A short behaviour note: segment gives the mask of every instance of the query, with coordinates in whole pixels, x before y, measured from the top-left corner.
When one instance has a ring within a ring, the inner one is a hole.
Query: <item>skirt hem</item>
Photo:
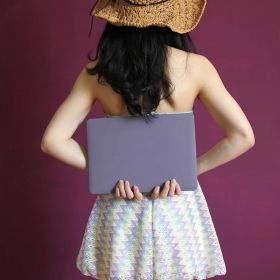
[[[175,275],[180,276],[180,280],[203,280],[215,277],[216,276],[225,276],[227,272],[224,268],[224,270],[215,270],[211,272],[205,272],[203,276],[196,275],[190,274],[192,273],[183,274],[175,273],[167,275],[163,275],[151,276],[152,275],[146,276],[125,275],[121,276],[98,276],[98,274],[96,271],[90,272],[81,270],[83,269],[78,265],[76,263],[76,266],[78,270],[81,274],[85,276],[92,277],[99,280],[133,280],[131,279],[138,280],[163,280],[167,279],[169,280],[173,279]]]
[[[139,277],[131,276],[127,275],[118,277],[102,277],[92,274],[90,274],[84,273],[80,271],[81,274],[85,276],[94,278],[98,280],[133,280],[131,279],[138,280],[163,280],[163,278],[159,277],[155,278],[145,277]],[[207,274],[207,275],[203,277],[195,276],[191,276],[180,278],[180,280],[203,280],[211,278],[218,276],[224,276],[227,274],[225,273],[214,273],[210,274]],[[172,279],[170,278],[165,278],[168,279]]]

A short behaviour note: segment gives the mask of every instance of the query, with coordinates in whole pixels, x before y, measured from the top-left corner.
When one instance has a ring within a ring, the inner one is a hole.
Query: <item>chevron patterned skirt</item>
[[[145,193],[142,201],[117,198],[112,194],[106,194],[98,195],[89,217],[76,262],[76,266],[83,275],[90,276],[97,279],[108,280],[181,280],[205,279],[226,274],[226,268],[221,249],[204,194],[198,181],[198,188],[194,191],[183,191],[181,195],[169,196],[153,200]]]

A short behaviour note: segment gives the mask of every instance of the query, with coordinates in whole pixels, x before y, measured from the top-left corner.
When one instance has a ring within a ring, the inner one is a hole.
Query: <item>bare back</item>
[[[225,137],[207,153],[198,159],[199,173],[212,169],[230,160],[239,155],[254,145],[254,136],[252,128],[246,116],[237,102],[231,95],[224,85],[216,69],[209,59],[202,55],[190,53],[169,47],[168,61],[169,67],[169,77],[173,85],[174,90],[171,96],[166,99],[162,99],[159,105],[156,109],[157,112],[185,112],[193,110],[196,97],[204,105],[210,115],[223,130]],[[97,75],[89,75],[84,66],[68,95],[56,111],[48,125],[42,138],[41,146],[44,151],[49,151],[64,161],[73,165],[78,166],[83,169],[86,168],[86,159],[83,154],[79,153],[80,149],[72,137],[74,133],[90,112],[96,101],[99,101],[105,114],[116,115],[129,115],[122,97],[117,93],[113,91],[110,85],[103,85],[97,82]],[[76,162],[73,163],[73,153],[65,154],[63,149],[57,153],[57,145],[68,142],[73,143],[73,148],[78,154]],[[92,61],[86,65],[90,67],[95,65],[97,61]],[[224,150],[224,155],[220,152]]]
[[[198,94],[199,88],[195,78],[192,75],[193,60],[195,60],[196,54],[191,53],[187,56],[186,52],[172,47],[168,47],[169,49],[168,57],[169,71],[169,77],[174,86],[174,90],[172,94],[169,98],[161,100],[159,105],[156,110],[158,112],[184,112],[193,110],[193,104]],[[105,114],[116,115],[128,115],[126,105],[119,94],[118,94],[108,85],[103,85],[96,83],[97,87],[95,88],[96,98],[101,105]]]

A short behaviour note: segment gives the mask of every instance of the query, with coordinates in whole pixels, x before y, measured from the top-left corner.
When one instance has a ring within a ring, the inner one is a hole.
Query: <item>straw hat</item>
[[[167,26],[172,30],[179,33],[185,33],[190,31],[196,27],[200,20],[205,8],[207,0],[97,0],[94,6],[91,10],[90,15],[105,19],[106,20],[115,25],[124,26],[129,26],[144,27],[152,25],[161,26]]]

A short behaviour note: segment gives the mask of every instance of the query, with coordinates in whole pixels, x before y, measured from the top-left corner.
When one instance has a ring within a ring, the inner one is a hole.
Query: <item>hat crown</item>
[[[145,6],[159,4],[170,0],[124,0],[124,2],[134,5],[138,5],[143,6],[141,5]]]

